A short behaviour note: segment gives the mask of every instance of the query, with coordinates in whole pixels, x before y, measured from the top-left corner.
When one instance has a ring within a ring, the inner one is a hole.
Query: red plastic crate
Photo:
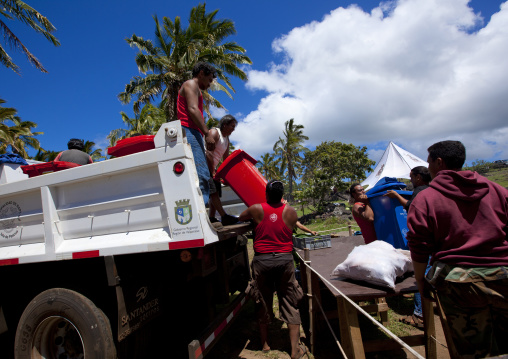
[[[216,174],[216,178],[222,178],[233,190],[248,207],[255,204],[266,202],[266,187],[267,181],[255,166],[256,160],[242,150],[237,150],[228,156],[218,169]]]
[[[117,141],[116,145],[112,147],[109,147],[107,151],[110,156],[120,157],[135,153],[153,149],[155,148],[154,139],[155,135],[142,135],[124,139]]]
[[[75,163],[63,161],[52,161],[50,162],[41,163],[37,164],[27,165],[20,166],[24,174],[27,174],[30,178],[41,175],[47,173],[55,172],[67,169],[82,166]]]

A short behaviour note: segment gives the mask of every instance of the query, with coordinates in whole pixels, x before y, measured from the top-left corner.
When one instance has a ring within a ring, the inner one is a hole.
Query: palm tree
[[[40,33],[54,45],[59,47],[60,43],[56,37],[51,34],[56,29],[48,19],[27,4],[19,0],[0,0],[0,15],[4,16],[7,20],[12,20],[16,19],[24,23],[29,26],[37,32]],[[9,28],[5,22],[0,19],[0,31],[3,35],[4,40],[11,48],[19,50],[26,55],[29,62],[41,71],[47,73],[47,71],[40,62],[23,44],[20,40]],[[11,57],[7,53],[2,45],[0,45],[0,63],[19,74],[19,67],[13,62]]]
[[[279,139],[274,145],[273,149],[275,153],[281,160],[282,166],[287,166],[287,175],[289,186],[289,193],[288,200],[292,200],[293,181],[297,178],[300,173],[302,168],[303,158],[300,154],[309,150],[302,145],[305,140],[309,140],[307,136],[303,135],[303,125],[294,125],[294,119],[291,119],[285,122],[285,128],[283,132],[284,137]]]
[[[106,156],[102,156],[102,149],[98,148],[94,150],[95,144],[95,142],[86,140],[88,141],[84,142],[84,146],[83,151],[91,156],[92,160],[95,161],[106,158],[104,157]]]
[[[35,156],[31,157],[31,159],[38,161],[44,162],[48,162],[52,161],[56,158],[59,153],[60,152],[54,151],[48,151],[41,148],[39,148],[39,149]]]
[[[3,104],[7,102],[0,98],[0,146],[1,145],[14,141],[11,135],[10,128],[7,124],[4,123],[16,114],[17,110],[13,108],[7,108],[1,106]]]
[[[136,57],[136,63],[139,70],[146,77],[136,76],[125,87],[125,91],[118,95],[119,100],[124,104],[128,103],[136,96],[133,106],[135,113],[139,113],[141,105],[152,102],[156,97],[161,96],[166,117],[168,121],[176,119],[176,103],[179,89],[184,82],[192,77],[192,68],[198,62],[208,62],[216,68],[218,79],[223,82],[225,86],[218,82],[213,82],[210,91],[220,90],[232,97],[228,89],[235,92],[227,74],[246,80],[247,76],[237,65],[253,63],[245,54],[246,50],[234,42],[224,42],[227,37],[236,33],[234,23],[230,20],[222,20],[216,19],[217,10],[207,14],[205,4],[201,4],[191,9],[188,28],[182,28],[180,17],[176,16],[174,22],[169,18],[163,17],[162,26],[155,15],[155,40],[146,40],[133,34],[131,38],[126,39],[127,43],[132,47],[138,48],[139,52]],[[207,115],[211,117],[209,110],[210,104],[221,109],[223,105],[206,91],[203,94]]]
[[[136,113],[134,118],[129,118],[129,116],[122,111],[120,113],[122,117],[122,120],[127,127],[127,129],[123,129],[123,128],[112,130],[107,137],[110,141],[110,146],[114,146],[118,140],[130,137],[136,134],[147,135],[157,134],[156,133],[160,127],[166,120],[163,110],[150,104],[146,104],[138,115]]]
[[[209,117],[208,121],[206,123],[207,128],[210,129],[216,127],[218,127],[219,123],[219,120],[215,119],[217,118]]]
[[[26,151],[26,147],[30,147],[34,149],[38,150],[40,146],[39,141],[33,137],[44,133],[42,132],[32,132],[32,128],[37,127],[36,123],[28,121],[22,121],[18,116],[14,116],[10,119],[14,124],[14,126],[9,126],[7,130],[6,142],[0,143],[0,153],[6,153],[8,149],[20,155],[24,158],[28,158],[28,155]]]
[[[9,150],[20,155],[25,158],[29,158],[25,147],[31,147],[37,150],[40,148],[39,141],[33,137],[44,133],[40,132],[32,132],[32,128],[37,127],[36,123],[28,121],[23,121],[17,116],[15,116],[17,112],[15,108],[5,108],[0,106],[0,154],[6,153]],[[0,99],[0,105],[6,102],[4,100]],[[9,125],[10,122],[14,125]]]
[[[277,170],[278,166],[274,154],[266,153],[261,156],[261,160],[257,162],[256,166],[257,166],[260,171],[267,180],[275,179],[278,171]]]

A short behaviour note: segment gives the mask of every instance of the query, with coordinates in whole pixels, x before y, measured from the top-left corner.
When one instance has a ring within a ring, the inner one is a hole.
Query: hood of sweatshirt
[[[459,171],[445,170],[439,172],[429,185],[433,188],[449,197],[472,202],[482,199],[489,191],[489,186],[485,177],[479,175],[478,173],[470,171]]]

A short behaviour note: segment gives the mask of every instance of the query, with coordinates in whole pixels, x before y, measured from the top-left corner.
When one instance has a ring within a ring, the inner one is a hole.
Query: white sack
[[[412,262],[408,255],[404,253],[409,251],[396,250],[391,244],[380,240],[377,240],[366,245],[361,245],[354,248],[345,261],[338,265],[331,274],[346,278],[364,281],[376,285],[387,287],[394,289],[396,278],[409,271],[413,271]]]

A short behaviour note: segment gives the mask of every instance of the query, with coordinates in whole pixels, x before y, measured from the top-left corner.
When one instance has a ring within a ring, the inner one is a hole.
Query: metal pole
[[[314,325],[313,310],[312,279],[312,271],[308,268],[306,268],[307,286],[307,291],[309,311],[309,325],[310,343],[311,353],[315,353],[314,342]],[[311,267],[310,256],[310,251],[307,247],[304,250],[304,262],[307,266]]]

